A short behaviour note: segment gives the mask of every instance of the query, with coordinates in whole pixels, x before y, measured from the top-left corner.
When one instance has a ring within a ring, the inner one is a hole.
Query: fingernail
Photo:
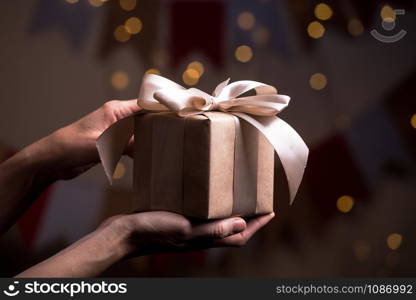
[[[245,229],[246,225],[245,221],[241,219],[234,219],[233,222],[233,226],[232,228],[234,233],[237,233],[243,231]]]

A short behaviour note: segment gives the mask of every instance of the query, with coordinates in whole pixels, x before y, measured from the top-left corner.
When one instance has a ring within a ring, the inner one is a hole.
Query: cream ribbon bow
[[[229,79],[219,84],[214,91],[212,96],[196,88],[187,89],[176,83],[164,77],[152,74],[144,75],[138,99],[138,105],[147,111],[173,111],[182,117],[203,113],[209,111],[220,111],[232,114],[246,121],[259,130],[269,141],[279,157],[285,171],[289,187],[290,203],[292,204],[302,179],[306,165],[309,151],[305,143],[293,128],[281,119],[274,116],[287,107],[291,97],[284,95],[279,95],[274,87],[260,82],[246,80],[229,83]],[[254,89],[257,95],[237,98],[241,95]]]

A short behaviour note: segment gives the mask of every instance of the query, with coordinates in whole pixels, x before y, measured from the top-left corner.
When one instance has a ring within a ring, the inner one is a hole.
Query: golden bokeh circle
[[[125,27],[126,31],[130,34],[135,34],[139,33],[142,29],[142,27],[143,25],[141,20],[137,17],[131,17],[125,21]]]
[[[332,8],[328,5],[325,3],[320,3],[315,6],[314,13],[316,17],[317,18],[321,20],[327,20],[331,18],[333,14]]]
[[[155,68],[152,68],[148,69],[146,72],[145,70],[145,74],[152,74],[159,75],[161,74],[159,70]]]
[[[129,40],[131,36],[129,32],[127,32],[126,27],[123,25],[118,25],[114,31],[114,37],[117,41],[122,42],[126,42]]]
[[[136,0],[135,0],[119,0],[120,7],[124,10],[127,11],[131,11],[136,8],[137,2]]]
[[[129,78],[126,72],[122,71],[117,71],[113,73],[111,77],[111,83],[114,89],[120,90],[124,89],[128,86],[129,82]]]
[[[245,45],[242,45],[238,47],[237,48],[235,51],[235,58],[239,61],[245,63],[251,60],[253,56],[253,52],[251,48],[250,47]]]
[[[410,120],[410,123],[413,128],[416,129],[416,114],[413,114]]]
[[[193,69],[189,68],[185,70],[182,76],[182,78],[185,84],[189,85],[187,86],[192,86],[198,83],[200,77],[198,71],[197,71]]]
[[[253,28],[255,24],[256,20],[254,14],[248,11],[246,11],[239,14],[237,22],[239,27],[244,30],[249,30]]]
[[[354,199],[351,196],[345,195],[338,198],[336,203],[337,209],[341,212],[346,213],[350,211],[353,207],[354,203]]]
[[[350,34],[354,36],[358,36],[363,34],[364,28],[362,22],[358,19],[351,19],[348,24],[348,30]]]
[[[324,34],[325,33],[325,29],[323,25],[319,22],[317,21],[313,21],[309,23],[307,29],[308,35],[312,38],[317,39],[321,38]]]
[[[389,21],[389,22],[397,20],[396,19],[396,14],[391,6],[387,5],[384,5],[380,12],[380,17],[381,15],[382,20]]]
[[[401,234],[397,233],[393,233],[389,235],[388,236],[386,240],[388,247],[393,250],[397,250],[401,245],[403,238]]]
[[[321,73],[316,73],[312,75],[309,80],[310,87],[316,90],[320,90],[325,88],[327,84],[327,79],[325,75]]]
[[[113,175],[113,179],[120,179],[124,176],[126,172],[126,168],[123,163],[119,162],[116,167]]]
[[[194,61],[190,63],[189,63],[187,68],[190,69],[196,70],[199,74],[199,77],[203,75],[204,71],[204,67],[202,63],[198,61]]]

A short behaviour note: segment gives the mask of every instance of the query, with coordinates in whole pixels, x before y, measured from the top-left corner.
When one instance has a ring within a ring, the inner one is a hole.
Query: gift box
[[[175,212],[186,216],[207,219],[213,219],[234,216],[249,216],[273,212],[273,187],[274,153],[277,152],[287,175],[292,200],[300,183],[306,163],[307,149],[303,142],[292,128],[274,115],[287,105],[289,98],[283,95],[278,95],[275,88],[258,82],[246,81],[237,82],[229,85],[227,81],[219,85],[212,96],[196,89],[186,89],[167,79],[156,75],[145,75],[138,99],[138,104],[144,109],[138,113],[114,124],[101,135],[97,142],[97,147],[107,176],[110,181],[112,174],[125,146],[133,134],[135,139],[133,184],[134,190],[133,209],[139,211],[150,211],[161,210]],[[236,98],[250,89],[254,89],[261,95]]]

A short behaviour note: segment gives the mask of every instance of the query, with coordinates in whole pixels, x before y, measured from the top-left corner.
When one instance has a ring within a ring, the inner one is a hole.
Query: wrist
[[[119,260],[129,256],[134,250],[130,242],[133,231],[133,226],[129,215],[116,215],[105,221],[99,226],[95,232],[97,236],[102,235],[107,242],[107,246],[111,251],[114,255],[115,258]]]

